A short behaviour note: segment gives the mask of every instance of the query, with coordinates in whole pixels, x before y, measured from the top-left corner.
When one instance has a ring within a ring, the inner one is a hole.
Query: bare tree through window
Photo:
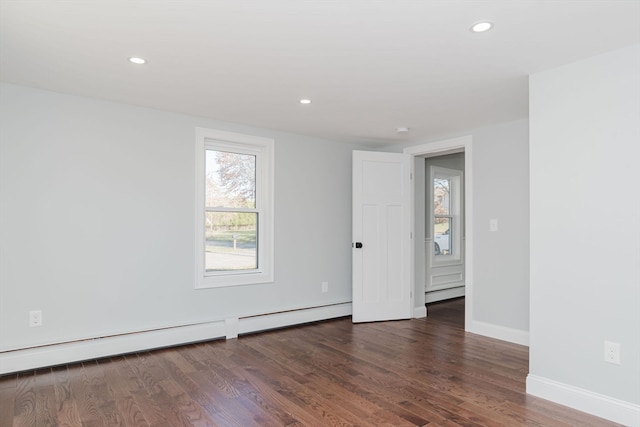
[[[452,223],[451,188],[451,182],[449,179],[436,177],[433,181],[434,225],[433,234],[434,232],[434,255],[446,255],[450,254],[452,250],[451,227]]]

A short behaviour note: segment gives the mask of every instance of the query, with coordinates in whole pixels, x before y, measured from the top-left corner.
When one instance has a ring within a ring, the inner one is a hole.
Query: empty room
[[[640,426],[640,102],[640,0],[399,0],[395,1],[215,0],[0,0],[0,426]]]

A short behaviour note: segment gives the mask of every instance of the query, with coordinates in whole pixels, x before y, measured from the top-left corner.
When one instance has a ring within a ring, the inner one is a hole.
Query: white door
[[[352,282],[353,322],[378,321],[396,319],[407,319],[411,317],[410,251],[411,247],[410,213],[411,195],[411,156],[404,154],[358,151],[353,151],[353,238],[352,249],[353,277]]]

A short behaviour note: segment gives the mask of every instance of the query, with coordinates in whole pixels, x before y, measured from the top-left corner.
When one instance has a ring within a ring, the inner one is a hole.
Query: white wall
[[[529,148],[528,121],[523,120],[479,129],[473,133],[473,150],[474,242],[474,284],[473,290],[474,304],[473,313],[477,321],[493,324],[520,331],[529,331],[529,185],[528,152]],[[498,232],[491,232],[488,225],[491,219],[498,219]]]
[[[529,137],[528,120],[521,120],[489,126],[463,133],[472,137],[473,151],[472,155],[473,217],[473,277],[466,280],[473,280],[473,301],[465,301],[473,304],[472,317],[472,331],[510,341],[527,344],[528,340],[529,320],[529,213],[528,193],[529,189],[528,164]],[[424,206],[424,184],[416,180],[416,207]],[[390,151],[401,151],[404,147],[426,144],[437,141],[426,141],[421,143],[405,143],[384,148]],[[489,221],[493,218],[499,219],[499,232],[489,232]],[[424,267],[424,255],[422,260],[416,259],[416,278]],[[461,135],[450,135],[438,139],[438,141],[455,137]],[[423,284],[417,286],[417,293],[424,289]],[[425,215],[417,212],[419,219]]]
[[[531,262],[531,289],[530,374],[527,391],[626,423],[640,425],[640,326],[640,167],[640,44],[530,76]],[[621,343],[621,366],[603,362],[603,344],[605,340]],[[596,404],[609,398],[617,399],[637,405],[605,413]],[[614,418],[626,414],[632,418]]]
[[[10,85],[2,83],[0,101],[0,351],[52,343],[340,303],[351,302],[351,150],[358,147],[278,132]],[[275,283],[214,289],[194,290],[194,145],[197,126],[275,138]],[[28,328],[28,310],[43,310],[43,327]],[[321,294],[321,281],[329,281],[329,293]]]

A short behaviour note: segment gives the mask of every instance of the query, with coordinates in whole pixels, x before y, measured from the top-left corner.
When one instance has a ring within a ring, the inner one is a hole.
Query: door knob
[[[360,242],[355,242],[355,248],[359,248],[358,249],[363,247],[363,244]]]

